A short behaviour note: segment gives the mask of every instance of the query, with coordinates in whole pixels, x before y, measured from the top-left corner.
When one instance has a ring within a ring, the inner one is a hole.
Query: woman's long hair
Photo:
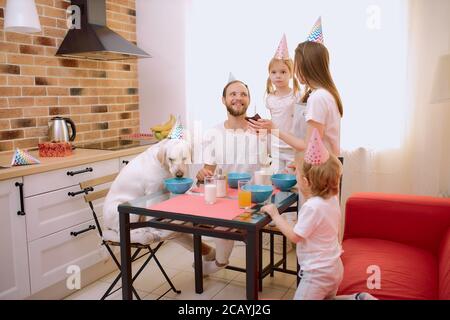
[[[330,92],[333,96],[338,107],[341,118],[343,115],[343,105],[338,91],[332,78],[329,68],[329,54],[327,49],[323,44],[307,41],[299,44],[295,51],[295,57],[294,72],[297,77],[302,77],[306,82],[305,94],[302,98],[302,102],[306,103],[312,91],[311,87],[311,83],[323,88]]]

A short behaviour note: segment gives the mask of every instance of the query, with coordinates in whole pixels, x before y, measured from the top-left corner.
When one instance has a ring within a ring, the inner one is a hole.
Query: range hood
[[[64,39],[56,54],[58,56],[99,60],[117,60],[137,58],[147,58],[151,56],[132,43],[126,40],[118,34],[110,29],[106,25],[106,0],[72,0],[71,4],[79,7],[81,12],[80,29],[70,29]]]

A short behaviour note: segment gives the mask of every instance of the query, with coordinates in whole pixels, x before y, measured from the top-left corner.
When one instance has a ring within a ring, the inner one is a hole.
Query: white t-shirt
[[[334,265],[341,255],[342,249],[339,240],[339,233],[341,218],[341,213],[338,198],[334,196],[328,199],[321,198],[316,196],[309,199],[303,204],[299,212],[297,222],[294,228],[294,232],[299,236],[303,238],[297,245],[296,250],[299,264],[302,270],[306,271]]]
[[[294,94],[293,89],[289,94],[282,96],[277,96],[274,94],[267,95],[266,100],[266,108],[271,112],[271,119],[276,126],[281,130],[286,131],[299,138],[304,138],[306,133],[306,124],[304,116],[305,105],[300,104],[300,93]],[[294,161],[294,149],[283,141],[272,135],[272,147],[279,148],[279,156],[281,160]]]
[[[323,141],[326,147],[338,157],[340,154],[340,125],[341,117],[335,100],[332,94],[323,88],[320,88],[313,91],[310,95],[307,102],[305,116],[306,121],[312,120],[321,124],[324,125],[324,132]]]
[[[248,131],[241,129],[236,130],[230,129],[226,129],[224,123],[222,123],[206,131],[203,146],[203,162],[208,165],[216,165],[222,169],[224,173],[235,172],[245,172],[250,173],[259,170],[261,164],[268,164],[267,140]]]

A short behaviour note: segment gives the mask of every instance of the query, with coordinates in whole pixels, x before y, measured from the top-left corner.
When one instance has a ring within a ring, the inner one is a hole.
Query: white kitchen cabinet
[[[101,240],[96,229],[94,219],[86,222],[36,240],[29,243],[29,252],[31,283],[31,293],[34,294],[60,281],[65,280],[72,274],[67,270],[71,266],[79,267],[81,271],[103,260],[105,261],[109,257],[101,245]],[[87,230],[79,235],[74,236],[73,232],[78,232]],[[83,276],[83,272],[81,272],[81,277]],[[102,219],[99,219],[101,224]]]
[[[119,158],[119,163],[120,169],[121,169],[128,164],[128,162],[132,160],[137,156],[140,154],[134,154],[136,155],[132,155]]]
[[[118,162],[118,158],[96,162],[78,166],[45,172],[24,177],[24,191],[25,197],[27,197],[55,190],[77,185],[81,182],[113,173],[119,171]]]
[[[25,199],[25,208],[27,208],[27,227],[28,241],[32,241],[42,237],[81,223],[85,222],[93,218],[89,205],[84,200],[83,194],[76,195],[72,197],[68,194],[80,191],[80,187],[77,185],[72,187],[62,189],[26,198]],[[103,199],[94,202],[94,207],[98,216],[102,216],[102,211]]]
[[[30,290],[27,241],[26,226],[26,219],[24,215],[18,215],[18,211],[21,211],[19,189],[15,183],[22,183],[22,178],[0,181],[0,206],[1,210],[0,217],[0,299],[21,299],[30,295]]]
[[[106,263],[109,256],[100,245],[101,241],[97,230],[88,230],[89,226],[96,226],[89,207],[81,194],[70,197],[68,193],[80,191],[79,182],[117,172],[138,154],[35,174],[10,180],[0,181],[0,206],[2,212],[0,216],[0,299],[21,299],[44,291],[48,288],[67,279],[69,275],[67,268],[72,265],[79,266],[83,278],[83,270],[95,265],[96,271],[104,267],[104,272],[97,272],[101,276],[111,271],[111,263]],[[23,182],[23,195],[25,216],[16,213],[21,210],[19,188],[14,185]],[[97,215],[102,220],[103,198],[94,202]],[[76,236],[70,233],[87,229],[87,231]],[[103,185],[93,188],[100,190],[109,185]]]
[[[97,162],[79,167],[66,168],[61,170],[57,170],[25,177],[24,182],[25,194],[35,194],[37,195],[25,197],[25,206],[27,209],[27,225],[28,241],[32,241],[56,232],[92,219],[91,211],[87,203],[84,201],[83,194],[75,194],[81,190],[78,183],[87,180],[118,172],[119,168],[118,158],[109,160]],[[84,167],[92,168],[92,171],[85,172],[68,177],[67,172],[75,172]],[[101,217],[103,198],[94,203],[97,214]],[[44,181],[48,183],[44,187],[46,192],[42,193],[43,188],[39,189],[38,184]],[[98,186],[99,190],[108,186]]]
[[[29,246],[29,255],[31,286],[32,295],[68,277],[66,270],[69,265],[76,265],[82,270],[100,261],[100,240],[97,230],[90,230],[76,237],[70,233],[84,230],[89,226],[96,226],[89,205],[84,201],[83,194],[75,194],[81,190],[78,183],[87,180],[118,172],[119,168],[119,158],[92,163],[86,165],[63,169],[30,176],[24,178],[26,194],[25,201],[25,208],[27,208],[27,230]],[[102,208],[104,199],[100,199],[94,203],[98,217],[102,217]],[[66,174],[68,172],[76,172],[80,170],[83,172],[72,176]],[[39,181],[42,187],[42,181],[49,182],[44,187],[38,188]],[[108,186],[104,185],[93,188],[100,190]],[[83,168],[91,168],[90,172],[82,169]]]

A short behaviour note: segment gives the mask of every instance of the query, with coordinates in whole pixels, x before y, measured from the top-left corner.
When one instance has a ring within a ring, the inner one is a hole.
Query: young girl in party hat
[[[306,41],[299,44],[296,49],[294,63],[294,73],[301,84],[305,86],[305,91],[301,99],[302,102],[306,103],[305,118],[307,124],[306,133],[306,139],[301,139],[293,135],[285,128],[277,125],[272,120],[266,120],[250,121],[253,129],[257,130],[266,129],[271,132],[274,129],[278,129],[279,138],[298,151],[304,151],[306,148],[306,141],[308,141],[313,129],[317,129],[327,148],[335,155],[340,155],[340,122],[343,115],[343,107],[339,93],[332,78],[329,67],[329,54],[327,49],[323,44],[323,39],[321,19],[320,17],[315,24]]]
[[[335,155],[330,154],[322,142],[318,130],[314,129],[304,157],[303,162],[298,161],[296,171],[299,188],[305,200],[298,214],[298,220],[293,228],[280,214],[273,204],[262,207],[261,211],[269,214],[280,230],[290,241],[297,244],[296,252],[300,270],[299,275],[301,280],[295,294],[294,299],[301,300],[318,300],[335,298],[340,283],[343,277],[343,265],[340,257],[342,252],[338,236],[341,219],[341,213],[337,196],[339,189],[339,182],[342,171],[342,165]],[[360,293],[356,295],[342,296],[337,299],[374,299],[368,293]]]
[[[300,104],[300,100],[299,85],[297,80],[294,76],[294,65],[293,61],[289,56],[286,38],[284,34],[274,56],[270,61],[268,67],[269,75],[266,86],[266,107],[270,112],[272,121],[277,128],[282,128],[296,137],[303,138],[306,132],[306,126],[303,115],[305,106]],[[294,162],[294,149],[283,141],[275,138],[272,144],[276,151],[272,149],[272,160],[277,167],[273,170],[277,172],[286,171],[288,164]],[[292,88],[289,86],[292,79]]]

